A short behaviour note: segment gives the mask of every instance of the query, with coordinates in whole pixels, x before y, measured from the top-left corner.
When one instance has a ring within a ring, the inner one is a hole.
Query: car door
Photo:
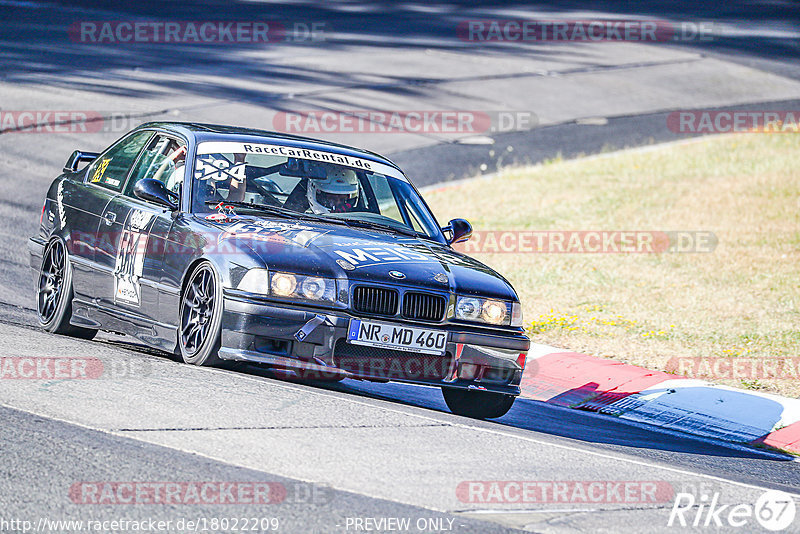
[[[69,194],[63,194],[65,204],[69,203],[73,207],[67,219],[71,228],[72,238],[76,245],[70,249],[73,262],[73,287],[76,300],[87,304],[92,303],[97,296],[97,284],[105,277],[97,263],[98,249],[102,249],[106,244],[97,237],[108,238],[108,234],[98,236],[98,229],[106,227],[101,218],[112,198],[119,195],[131,167],[148,140],[153,135],[153,131],[138,131],[130,134],[113,145],[103,153],[86,169],[82,186]]]
[[[158,325],[158,299],[161,286],[160,281],[166,243],[173,220],[173,212],[167,208],[137,198],[134,193],[135,183],[144,178],[160,180],[173,190],[179,191],[182,180],[182,163],[185,158],[186,142],[158,132],[150,141],[131,172],[122,194],[115,197],[108,204],[103,215],[105,221],[111,220],[112,248],[97,259],[111,275],[104,283],[102,304],[134,326]]]

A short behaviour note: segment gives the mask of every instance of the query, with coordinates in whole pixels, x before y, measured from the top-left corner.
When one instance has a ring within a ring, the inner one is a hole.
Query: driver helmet
[[[325,178],[309,178],[307,193],[309,204],[313,212],[317,214],[336,213],[344,213],[352,211],[358,201],[359,191],[359,183],[356,173],[351,168],[337,167],[328,167]]]

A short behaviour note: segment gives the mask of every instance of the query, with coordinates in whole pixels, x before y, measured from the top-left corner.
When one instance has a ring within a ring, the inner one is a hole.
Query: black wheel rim
[[[39,279],[37,305],[39,316],[42,322],[47,323],[52,320],[56,312],[63,290],[65,269],[66,265],[66,254],[63,244],[59,241],[55,241],[48,249],[43,262]]]
[[[215,303],[215,286],[213,272],[207,267],[203,267],[194,274],[186,289],[182,302],[180,340],[185,351],[189,356],[197,353],[206,341],[214,313]]]

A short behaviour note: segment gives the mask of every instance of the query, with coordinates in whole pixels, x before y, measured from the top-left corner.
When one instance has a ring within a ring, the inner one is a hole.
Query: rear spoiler
[[[99,153],[76,150],[72,154],[67,161],[63,169],[64,172],[77,172],[79,165],[83,162],[91,162],[99,156]]]

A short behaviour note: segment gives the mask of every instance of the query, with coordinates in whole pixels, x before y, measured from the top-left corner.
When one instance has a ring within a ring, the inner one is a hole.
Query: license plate
[[[446,332],[421,328],[370,322],[352,319],[350,322],[347,339],[349,343],[410,352],[435,355],[441,355],[445,353],[447,338]]]

